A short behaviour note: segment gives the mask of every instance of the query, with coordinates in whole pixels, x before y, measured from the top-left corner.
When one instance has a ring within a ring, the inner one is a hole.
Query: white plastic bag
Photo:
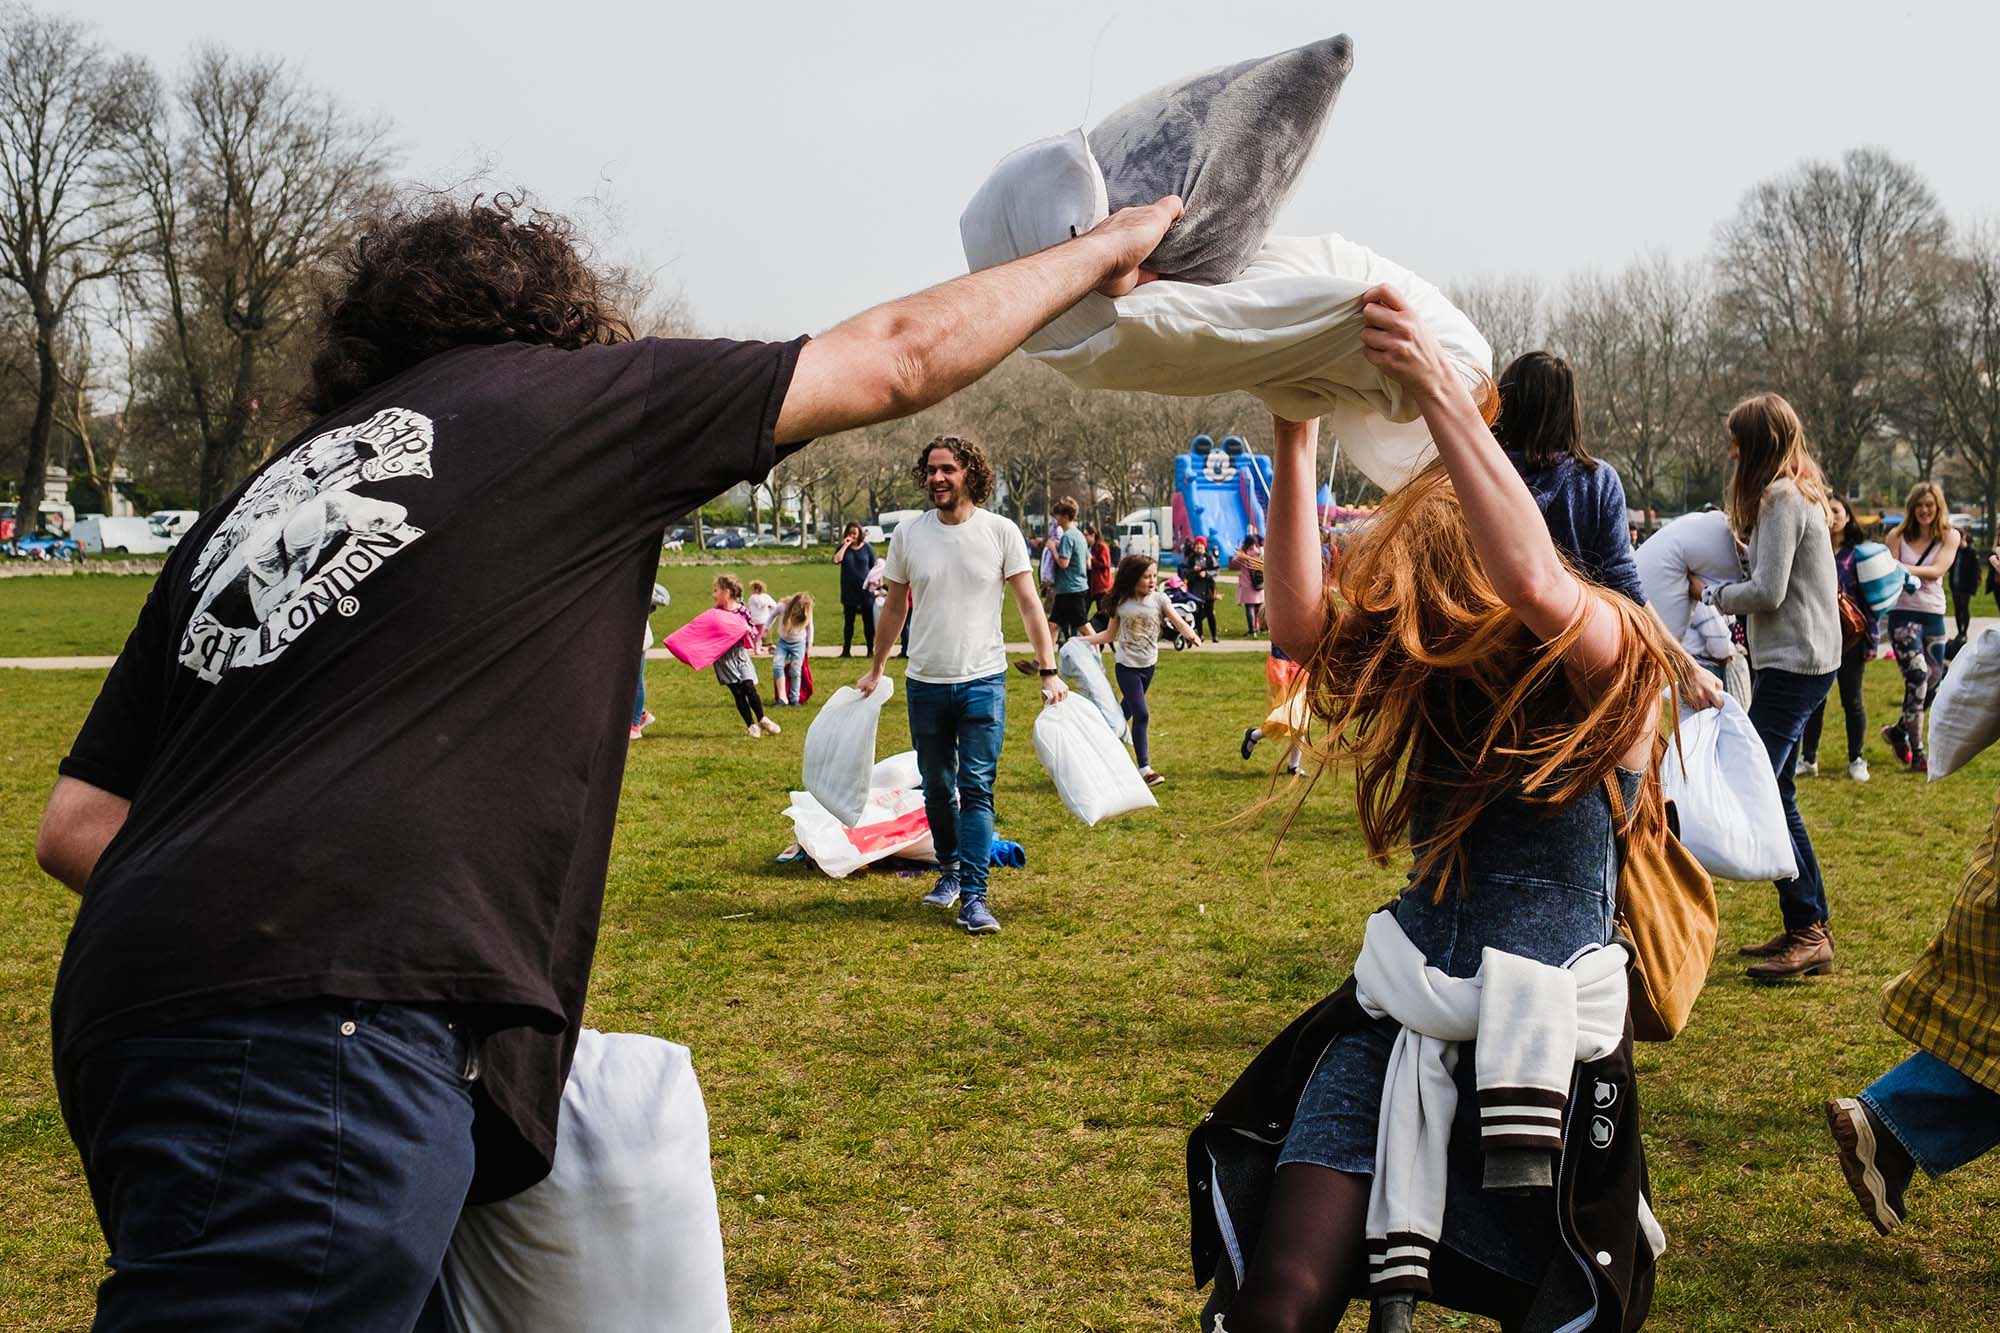
[[[867,697],[850,686],[840,687],[822,707],[806,731],[803,761],[803,784],[829,813],[850,827],[860,822],[869,795],[877,732],[882,709],[893,694],[893,680],[885,675]]]
[[[892,856],[933,863],[936,858],[921,789],[897,787],[873,790],[856,825],[850,826],[833,817],[809,792],[793,792],[785,816],[792,821],[795,839],[814,865],[832,878],[842,879],[871,863]]]
[[[447,1326],[456,1333],[535,1333],[588,1329],[598,1333],[725,1333],[730,1328],[721,1236],[711,1171],[705,1107],[686,1047],[648,1036],[582,1030],[561,1108],[558,1140],[552,1174],[524,1192],[497,1204],[465,1208],[441,1270]]]
[[[1122,745],[1104,726],[1093,704],[1073,694],[1043,708],[1034,725],[1034,740],[1037,757],[1054,782],[1060,800],[1072,814],[1093,827],[1100,820],[1137,809],[1157,806],[1157,802]]]
[[[1928,735],[1929,781],[1936,781],[1967,764],[1979,753],[2000,738],[2000,630],[1988,628],[1961,648],[1952,661],[1929,712]]]
[[[1099,650],[1078,638],[1073,638],[1063,644],[1058,653],[1058,667],[1061,677],[1072,689],[1085,696],[1101,715],[1115,737],[1123,738],[1126,723],[1121,706],[1104,672]]]
[[[1676,741],[1669,746],[1662,770],[1663,795],[1676,804],[1682,842],[1704,868],[1717,877],[1746,881],[1787,879],[1796,875],[1796,860],[1768,752],[1743,709],[1731,696],[1718,709],[1681,711]]]

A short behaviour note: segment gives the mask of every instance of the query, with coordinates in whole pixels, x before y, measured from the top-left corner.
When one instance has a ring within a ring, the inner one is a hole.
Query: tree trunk
[[[31,423],[16,515],[16,537],[28,536],[36,531],[44,492],[58,375],[54,352],[54,323],[38,321],[36,345],[38,372],[36,407]]]

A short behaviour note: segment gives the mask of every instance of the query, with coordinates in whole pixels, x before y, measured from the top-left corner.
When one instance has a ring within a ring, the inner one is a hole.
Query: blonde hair
[[[1747,542],[1757,524],[1764,492],[1775,480],[1792,480],[1804,498],[1825,512],[1828,490],[1822,472],[1810,452],[1800,418],[1786,399],[1775,393],[1761,393],[1741,400],[1729,413],[1725,426],[1738,451],[1736,467],[1725,498],[1730,525],[1737,536]]]
[[[1361,833],[1368,855],[1380,864],[1404,838],[1427,790],[1448,795],[1443,815],[1421,845],[1412,845],[1419,876],[1436,872],[1439,900],[1454,881],[1466,890],[1461,840],[1485,809],[1503,796],[1559,808],[1601,786],[1625,753],[1657,722],[1662,689],[1677,682],[1680,665],[1655,618],[1627,599],[1580,580],[1586,596],[1618,617],[1623,651],[1590,700],[1580,696],[1562,661],[1587,623],[1587,603],[1561,635],[1540,642],[1494,589],[1481,564],[1453,484],[1441,464],[1434,464],[1398,490],[1341,548],[1324,595],[1327,630],[1304,666],[1307,703],[1325,731],[1310,742],[1321,761],[1353,768]],[[1665,743],[1656,734],[1648,774],[1630,818],[1633,838],[1659,839],[1665,810],[1653,775]],[[1426,770],[1441,762],[1455,771],[1452,785],[1440,788]]]
[[[768,593],[768,589],[764,581],[757,579],[752,579],[748,585],[749,591],[752,595]]]
[[[1953,530],[1944,494],[1940,485],[1932,481],[1920,481],[1909,491],[1905,502],[1903,516],[1891,537],[1914,544],[1921,542],[1937,543],[1942,541],[1947,533]],[[1934,501],[1936,512],[1933,520],[1927,531],[1919,532],[1915,526],[1915,511],[1920,500],[1927,496]]]
[[[734,600],[741,600],[743,596],[743,588],[741,583],[734,575],[724,574],[716,577],[712,585],[713,589],[727,591]]]
[[[781,630],[792,631],[802,628],[811,618],[814,606],[814,599],[809,592],[801,591],[793,595],[785,602],[781,619]]]

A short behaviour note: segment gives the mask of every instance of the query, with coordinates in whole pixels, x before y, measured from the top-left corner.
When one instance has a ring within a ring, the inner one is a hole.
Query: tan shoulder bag
[[[1616,923],[1632,945],[1635,959],[1629,974],[1629,1010],[1636,1041],[1669,1041],[1683,1028],[1702,989],[1715,954],[1719,929],[1718,903],[1711,877],[1679,840],[1669,805],[1668,825],[1658,846],[1635,848],[1626,831],[1626,810],[1616,772],[1605,779],[1614,825],[1622,856],[1617,888]],[[1657,775],[1647,775],[1646,782],[1658,782]]]

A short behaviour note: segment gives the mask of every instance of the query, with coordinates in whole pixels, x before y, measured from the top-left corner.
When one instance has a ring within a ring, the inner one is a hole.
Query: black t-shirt
[[[55,1060],[64,1067],[98,1043],[188,1019],[320,996],[462,1005],[490,1032],[479,1089],[480,1198],[500,1197],[544,1175],[594,949],[660,532],[670,521],[739,481],[762,479],[780,455],[772,434],[803,340],[782,344],[657,339],[572,351],[518,344],[460,349],[435,357],[319,421],[198,523],[169,558],[61,771],[133,802],[86,888],[62,961],[53,1002]]]

